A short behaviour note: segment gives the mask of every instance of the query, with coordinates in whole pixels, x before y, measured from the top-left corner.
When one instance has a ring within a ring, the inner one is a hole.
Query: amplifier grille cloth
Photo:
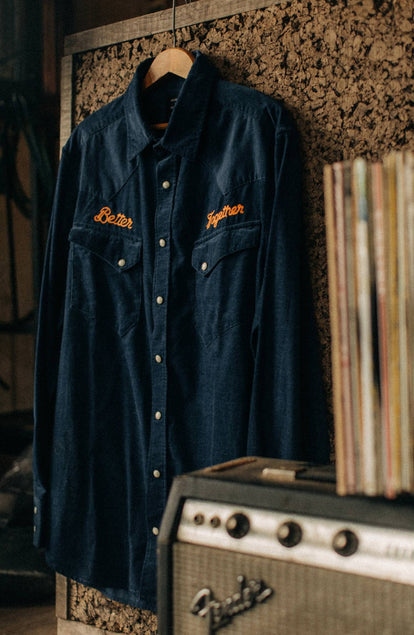
[[[217,549],[183,543],[174,543],[173,548],[173,587],[174,635],[204,635],[208,633],[207,619],[191,614],[189,608],[196,593],[204,587],[211,588],[217,601],[223,601],[238,590],[237,576],[244,575],[247,580],[255,579],[262,580],[275,591],[263,604],[256,604],[252,609],[234,617],[232,622],[218,632],[227,635],[371,635],[403,635],[414,634],[414,587],[356,575]]]

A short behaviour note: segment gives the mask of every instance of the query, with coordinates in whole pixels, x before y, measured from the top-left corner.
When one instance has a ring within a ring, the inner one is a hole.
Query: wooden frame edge
[[[55,609],[56,617],[62,619],[67,620],[69,612],[68,605],[69,594],[68,591],[69,579],[58,573],[56,575],[56,590]]]
[[[59,618],[57,621],[57,635],[108,635],[108,632],[96,627],[79,622],[68,620],[63,619]]]
[[[172,8],[148,14],[70,35],[66,37],[64,49],[65,55],[69,55],[110,45],[154,34],[171,30],[173,12]],[[284,0],[198,0],[176,8],[176,29],[195,24],[227,17],[239,13],[279,4]]]
[[[60,150],[61,150],[72,132],[73,120],[72,112],[73,110],[73,55],[62,57],[61,64],[61,89],[60,122]]]

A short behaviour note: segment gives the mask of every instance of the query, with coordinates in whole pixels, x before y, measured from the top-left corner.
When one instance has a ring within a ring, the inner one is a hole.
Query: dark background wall
[[[66,14],[66,33],[73,33],[127,19],[135,17],[138,15],[144,14],[170,7],[172,5],[165,0],[121,0],[77,0],[72,0],[67,3],[69,7]]]

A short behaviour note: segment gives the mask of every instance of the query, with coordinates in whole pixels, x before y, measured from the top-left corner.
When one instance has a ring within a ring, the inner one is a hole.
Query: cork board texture
[[[304,192],[307,238],[313,289],[321,344],[328,401],[331,397],[330,344],[327,269],[322,178],[324,163],[364,156],[369,159],[379,158],[393,149],[414,148],[412,55],[413,41],[413,3],[406,0],[294,0],[177,30],[177,45],[206,53],[226,79],[249,86],[283,101],[295,118],[301,137],[304,171]],[[75,55],[73,115],[75,124],[125,91],[138,64],[171,45],[171,33],[163,33]],[[152,615],[104,599],[99,593],[72,582],[69,601],[71,618],[112,632],[129,633],[156,633],[156,618]]]

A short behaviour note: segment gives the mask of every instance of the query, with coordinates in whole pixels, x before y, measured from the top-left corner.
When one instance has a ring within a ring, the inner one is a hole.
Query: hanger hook
[[[172,22],[173,45],[174,49],[176,46],[176,0],[173,0]]]

